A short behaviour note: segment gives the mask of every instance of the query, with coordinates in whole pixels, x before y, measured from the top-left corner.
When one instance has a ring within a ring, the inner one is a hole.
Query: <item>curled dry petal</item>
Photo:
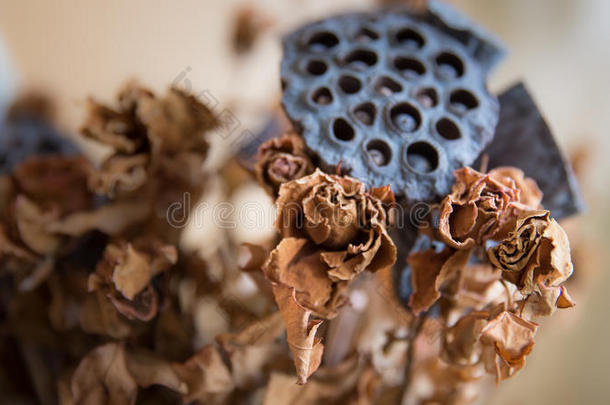
[[[499,167],[495,168],[489,172],[489,176],[495,180],[507,186],[507,187],[516,188],[519,190],[519,203],[534,209],[540,208],[543,195],[536,182],[536,181],[531,178],[526,177],[522,170],[518,168],[506,166],[507,167]]]
[[[488,372],[495,373],[498,381],[510,377],[523,367],[525,363],[525,358],[531,351],[534,345],[534,336],[538,326],[508,311],[502,310],[494,314],[486,311],[478,312],[472,312],[460,318],[456,324],[447,330],[444,335],[443,348],[443,358],[451,364],[462,366],[470,366],[483,365]]]
[[[259,157],[254,169],[256,177],[259,183],[272,197],[276,197],[279,191],[280,185],[289,181],[297,179],[310,174],[313,170],[313,165],[309,156],[307,155],[304,142],[300,136],[294,133],[290,133],[281,137],[271,139],[262,144],[259,149]]]
[[[175,363],[173,367],[181,381],[185,383],[187,388],[187,392],[183,397],[184,402],[190,402],[198,400],[204,403],[210,395],[227,393],[231,391],[234,386],[230,371],[223,361],[218,349],[212,346],[206,346],[191,357],[185,363]]]
[[[569,278],[573,270],[568,239],[566,233],[556,221],[551,218],[548,211],[533,210],[523,213],[517,221],[510,235],[498,245],[489,249],[488,256],[492,264],[501,270],[503,278],[516,285],[521,293],[527,297],[525,302],[524,311],[528,316],[549,315],[556,309],[558,305],[564,307],[573,305],[565,288],[561,289],[561,284]]]
[[[506,236],[507,230],[511,226],[515,216],[524,209],[535,209],[540,206],[541,194],[533,180],[524,177],[522,172],[515,168],[502,168],[492,171],[486,175],[467,167],[455,171],[456,182],[451,193],[442,201],[439,228],[440,237],[448,245],[456,249],[467,249],[472,247],[476,244],[482,245],[488,239],[499,240]]]
[[[496,354],[495,363],[497,380],[508,378],[525,365],[525,358],[532,350],[535,342],[534,338],[537,328],[536,324],[527,321],[510,312],[503,311],[495,318],[489,321],[489,322],[482,331],[481,340],[483,344],[494,348]]]
[[[298,380],[297,384],[305,384],[310,375],[319,367],[322,359],[323,345],[320,338],[315,337],[318,328],[322,324],[322,320],[314,320],[310,319],[312,312],[299,304],[296,299],[294,289],[285,286],[277,283],[273,288],[274,295],[286,327],[288,343],[293,356]]]
[[[75,404],[100,405],[109,405],[113,404],[122,405],[134,404],[137,397],[137,383],[127,369],[125,351],[122,345],[115,343],[109,343],[93,350],[82,360],[74,373],[71,383],[71,392]]]
[[[152,279],[162,272],[168,270],[177,260],[177,252],[173,246],[165,245],[153,240],[141,240],[134,243],[121,242],[110,244],[106,247],[103,260],[97,264],[95,273],[91,274],[88,282],[90,291],[104,291],[117,310],[126,317],[146,321],[150,320],[156,315],[158,308],[158,294],[152,284]]]
[[[75,156],[33,156],[17,166],[13,173],[17,193],[24,195],[45,209],[57,209],[61,216],[89,208],[92,202],[92,195],[87,186],[87,180],[92,169],[86,158]]]
[[[407,261],[411,269],[411,279],[413,291],[410,297],[409,304],[416,314],[427,310],[440,298],[443,287],[451,281],[456,281],[452,284],[457,284],[457,279],[460,273],[466,264],[470,256],[470,250],[456,250],[446,247],[440,253],[432,248],[422,251],[417,251],[410,254]]]

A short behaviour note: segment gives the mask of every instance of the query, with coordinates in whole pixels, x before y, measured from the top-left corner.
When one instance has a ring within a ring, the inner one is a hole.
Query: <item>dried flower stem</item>
[[[404,371],[403,382],[400,393],[398,405],[402,404],[406,395],[408,392],[412,379],[412,373],[415,354],[415,343],[423,327],[427,318],[427,313],[425,313],[420,316],[414,317],[411,323],[410,334],[408,337],[409,346],[406,355],[406,362]]]

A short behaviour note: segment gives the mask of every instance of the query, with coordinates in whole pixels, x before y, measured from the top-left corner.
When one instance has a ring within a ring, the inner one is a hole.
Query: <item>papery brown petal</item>
[[[114,203],[110,203],[92,211],[79,212],[57,220],[50,222],[47,227],[50,232],[73,236],[80,236],[91,230],[98,230],[109,235],[115,235],[119,234],[132,225],[141,222],[150,215],[150,209],[149,204],[144,201],[138,200],[132,201],[123,201]]]
[[[75,404],[100,405],[121,405],[134,404],[137,396],[137,385],[126,366],[125,351],[122,345],[114,343],[108,343],[93,350],[81,361],[72,378],[71,389]]]
[[[230,333],[218,335],[216,339],[221,345],[227,354],[232,365],[232,375],[236,386],[244,389],[263,384],[266,377],[266,370],[272,366],[277,366],[276,362],[284,358],[284,348],[275,341],[286,331],[280,312],[276,312],[251,324],[239,333]]]
[[[534,180],[525,176],[522,170],[515,167],[506,166],[495,168],[489,172],[490,177],[504,184],[509,187],[515,187],[520,191],[519,200],[520,203],[532,209],[537,209],[541,208],[541,205],[543,194]],[[512,180],[513,184],[509,184]]]
[[[122,293],[125,298],[131,300],[147,286],[150,282],[152,275],[151,267],[149,262],[145,256],[133,248],[132,244],[128,244],[123,260],[114,268],[112,280],[117,290]]]
[[[133,153],[144,144],[145,140],[144,130],[136,121],[131,111],[124,112],[116,111],[100,104],[89,98],[88,103],[88,116],[81,130],[82,135],[86,137],[111,147],[122,153]]]
[[[248,243],[243,243],[239,246],[238,255],[238,265],[241,270],[249,272],[250,271],[259,271],[263,266],[267,258],[268,253],[266,249],[261,246]]]
[[[32,201],[24,196],[18,196],[15,202],[15,218],[21,239],[28,247],[37,253],[43,255],[49,255],[54,253],[60,248],[61,238],[46,231],[47,224],[56,219],[58,214],[56,210],[45,212]]]
[[[305,239],[284,238],[271,253],[264,267],[264,272],[270,281],[294,288],[297,294],[297,298],[300,304],[318,313],[325,313],[325,307],[331,298],[332,290],[332,283],[326,274],[327,270],[320,258],[318,250],[311,242]]]
[[[315,337],[317,330],[322,322],[322,320],[310,320],[312,312],[299,305],[295,297],[294,289],[280,284],[275,284],[273,287],[273,292],[286,327],[288,344],[292,353],[298,379],[297,384],[305,384],[310,375],[320,366],[323,350],[323,346],[320,339]]]
[[[217,126],[218,122],[212,111],[198,101],[195,97],[175,88],[171,88],[164,98],[144,98],[138,102],[136,112],[138,117],[148,129],[148,136],[153,145],[153,154],[155,149],[171,154],[183,150],[195,150],[204,154],[207,150],[208,145],[203,135],[207,131]]]
[[[481,341],[485,344],[493,346],[498,357],[502,360],[501,367],[508,369],[497,375],[497,379],[500,380],[511,375],[523,367],[525,363],[525,358],[531,351],[534,345],[534,338],[537,328],[536,324],[525,320],[512,313],[504,311],[500,313],[497,317],[489,322],[482,332]]]
[[[90,188],[98,193],[106,195],[113,198],[120,194],[132,192],[141,188],[149,178],[148,170],[149,158],[146,154],[136,154],[127,156],[117,155],[113,155],[103,162],[100,168],[92,173],[88,182]]]
[[[144,290],[136,295],[133,300],[128,300],[124,298],[117,293],[113,294],[111,293],[107,296],[120,313],[130,319],[138,319],[142,321],[150,321],[157,315],[159,304],[159,297],[153,286],[149,284]]]
[[[433,249],[428,249],[424,251],[411,253],[408,258],[407,261],[411,269],[411,279],[413,288],[413,292],[408,303],[416,314],[429,309],[438,299],[441,295],[441,289],[444,283],[453,277],[462,270],[468,260],[470,254],[470,250],[459,250],[455,251],[446,247],[443,251],[437,252]]]
[[[121,317],[115,307],[105,298],[103,293],[99,291],[88,294],[82,305],[80,313],[80,323],[83,330],[88,333],[94,334],[107,335],[113,338],[119,339],[129,336],[131,332],[131,328],[127,322]]]
[[[452,363],[462,365],[473,365],[478,363],[481,359],[481,345],[480,340],[483,329],[487,326],[488,322],[489,313],[485,312],[473,312],[462,317],[450,328],[445,332],[443,345],[444,349],[444,356]]]
[[[561,292],[557,301],[557,307],[562,309],[574,307],[576,304],[575,302],[569,294],[566,287],[561,285],[560,290]]]
[[[139,387],[147,388],[153,385],[161,385],[166,387],[183,395],[187,393],[188,389],[187,385],[179,377],[172,365],[155,354],[141,350],[131,350],[126,353],[126,365],[127,369]]]
[[[231,391],[234,387],[230,372],[221,357],[217,349],[212,346],[206,346],[195,354],[184,363],[174,363],[173,367],[180,380],[186,384],[187,388],[187,393],[183,397],[183,401],[188,402],[199,400],[204,401],[209,395],[227,393]]]
[[[90,164],[84,157],[52,156],[33,156],[18,165],[12,174],[19,192],[45,209],[53,208],[58,210],[60,215],[63,215],[89,208],[92,201],[92,195],[87,186],[87,180],[92,169]]]

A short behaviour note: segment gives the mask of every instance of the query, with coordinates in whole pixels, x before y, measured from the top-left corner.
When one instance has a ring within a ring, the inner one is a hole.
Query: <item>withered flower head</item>
[[[158,97],[148,90],[130,81],[118,96],[118,107],[114,109],[90,100],[88,117],[81,131],[82,135],[112,148],[113,152],[102,164],[91,180],[91,185],[96,191],[112,196],[122,193],[128,193],[138,189],[147,183],[153,172],[171,171],[171,175],[190,180],[194,177],[193,170],[198,170],[206,155],[208,146],[205,136],[206,132],[217,126],[217,120],[211,111],[194,97],[174,88],[170,89],[164,98]],[[196,158],[196,165],[192,162]]]
[[[16,192],[24,195],[41,206],[47,208],[53,207],[59,209],[60,213],[64,215],[89,208],[92,201],[92,194],[87,187],[87,179],[92,169],[88,161],[82,157],[52,156],[33,156],[16,167],[13,173],[13,178],[16,184]]]
[[[468,249],[475,244],[481,244],[490,239],[502,239],[515,216],[519,210],[538,208],[541,200],[541,194],[533,180],[524,177],[523,172],[515,168],[498,168],[485,175],[467,167],[455,171],[456,182],[451,193],[442,201],[439,228],[441,239],[450,246],[457,249]]]
[[[396,249],[386,230],[387,222],[387,205],[393,203],[393,195],[388,188],[373,189],[366,193],[363,183],[349,177],[331,176],[317,170],[313,174],[282,185],[276,202],[278,212],[275,224],[283,238],[270,255],[263,268],[265,275],[273,283],[273,292],[287,328],[288,341],[294,358],[299,383],[305,383],[308,377],[319,365],[323,348],[315,333],[321,321],[309,319],[312,315],[329,319],[336,315],[338,308],[345,302],[345,292],[352,280],[364,270],[377,271],[392,265],[396,258]]]
[[[548,211],[534,210],[523,213],[517,221],[510,235],[498,245],[489,249],[488,256],[492,264],[502,270],[503,278],[515,284],[523,295],[528,296],[524,310],[532,315],[549,315],[558,307],[572,306],[571,300],[564,289],[560,285],[569,278],[573,270],[568,239],[566,233],[556,221],[551,218]]]
[[[497,381],[511,377],[525,365],[525,357],[532,351],[534,344],[534,336],[537,329],[537,325],[522,318],[509,311],[498,309],[492,311],[472,312],[462,317],[450,328],[444,333],[443,348],[443,357],[448,363],[464,367],[472,367],[483,366],[487,372],[496,374]]]
[[[98,264],[95,272],[89,276],[89,291],[103,291],[118,311],[129,319],[137,319],[145,321],[151,320],[158,312],[159,300],[158,294],[152,283],[153,279],[163,272],[167,271],[177,260],[177,252],[174,246],[163,244],[155,240],[137,240],[133,244],[122,241],[109,244],[106,248],[103,259]]]
[[[365,191],[364,184],[353,178],[329,175],[317,170],[311,175],[282,185],[276,204],[278,212],[275,225],[285,239],[291,237],[307,240],[315,245],[321,252],[322,261],[329,267],[328,274],[334,281],[349,280],[365,269],[373,272],[391,265],[395,262],[396,249],[386,230],[388,223],[388,209],[394,204],[393,195],[387,187]]]
[[[311,160],[307,154],[305,149],[305,145],[301,137],[295,133],[290,133],[278,138],[271,139],[262,144],[259,149],[259,158],[254,168],[256,177],[259,183],[272,197],[276,197],[282,184],[302,177],[311,174],[313,170],[313,166]]]

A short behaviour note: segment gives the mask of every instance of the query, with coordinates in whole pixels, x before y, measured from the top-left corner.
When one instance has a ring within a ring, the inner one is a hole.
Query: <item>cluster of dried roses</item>
[[[430,227],[424,227],[408,260],[413,288],[408,309],[394,295],[392,272],[398,251],[389,234],[396,214],[394,196],[389,187],[367,189],[358,179],[325,173],[316,168],[299,135],[290,134],[262,144],[254,175],[275,201],[277,237],[266,246],[242,245],[238,263],[229,259],[238,248],[232,245],[215,263],[179,246],[181,232],[166,221],[168,207],[188,192],[195,201],[205,191],[206,179],[201,170],[208,148],[205,136],[219,124],[212,113],[195,99],[174,88],[161,98],[131,82],[119,95],[117,107],[110,108],[91,100],[82,135],[107,147],[104,157],[97,165],[82,156],[32,156],[0,180],[0,301],[2,327],[0,381],[26,381],[30,383],[0,384],[2,396],[22,400],[35,394],[39,403],[84,404],[115,404],[192,402],[210,404],[396,403],[403,397],[409,403],[468,403],[476,393],[472,388],[487,370],[503,379],[521,368],[533,345],[536,325],[531,318],[574,305],[562,283],[572,274],[568,242],[563,229],[540,208],[541,194],[535,183],[513,168],[496,169],[485,175],[468,168],[458,170],[454,189],[433,212]],[[245,273],[259,286],[255,295],[244,298],[234,291]],[[210,308],[223,317],[218,328]]]
[[[417,359],[406,357],[412,369],[404,372],[432,382],[432,392],[419,393],[414,389],[406,394],[407,402],[469,403],[477,394],[471,387],[487,372],[496,375],[497,381],[511,376],[522,367],[533,346],[537,325],[532,319],[575,305],[563,284],[573,272],[567,235],[541,206],[542,194],[535,183],[516,168],[496,168],[485,175],[467,167],[455,172],[456,182],[451,193],[433,210],[428,223],[423,226],[415,246],[407,261],[411,271],[412,292],[409,303],[412,312],[387,329],[389,336],[401,335],[401,325],[412,333],[418,320],[428,336],[422,343],[412,337],[411,346],[423,346]],[[322,321],[335,318],[348,293],[349,286],[364,269],[374,273],[392,266],[396,256],[396,248],[387,234],[389,210],[394,201],[389,188],[365,190],[363,184],[352,178],[328,175],[313,169],[301,139],[295,134],[264,143],[256,172],[258,180],[276,199],[278,213],[276,224],[282,238],[263,265],[263,271],[273,286],[274,296],[286,325],[299,383],[303,383],[321,364],[323,345],[316,335]],[[357,348],[361,355],[367,354],[363,346]],[[386,298],[394,305],[400,305],[391,297]],[[394,342],[390,337],[384,347]],[[378,374],[384,370],[374,367]],[[381,293],[392,295],[387,289]]]

